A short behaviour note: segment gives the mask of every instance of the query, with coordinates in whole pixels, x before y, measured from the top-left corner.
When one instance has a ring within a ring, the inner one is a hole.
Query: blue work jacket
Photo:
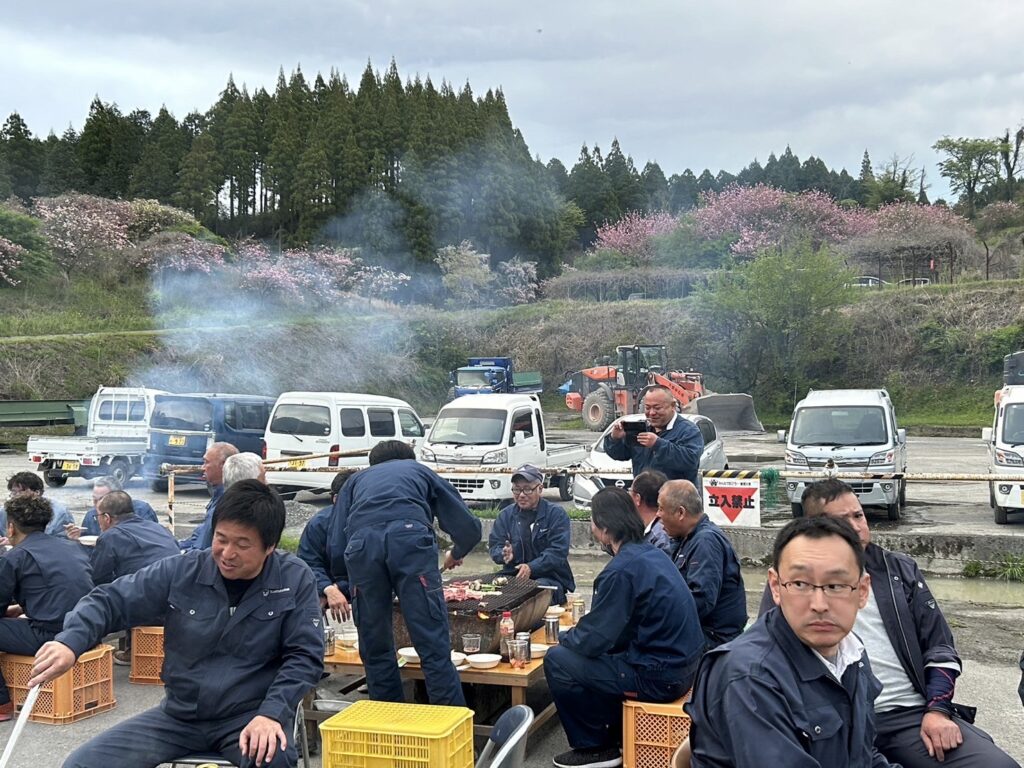
[[[678,543],[665,532],[663,525],[660,519],[655,519],[650,528],[645,534],[644,540],[664,552],[671,558]]]
[[[337,557],[332,557],[329,535],[331,521],[335,512],[335,505],[321,510],[308,521],[301,535],[297,551],[298,557],[308,564],[316,580],[318,594],[322,595],[325,588],[332,585],[337,585],[347,599],[351,599],[350,590],[343,551],[337,553]]]
[[[88,555],[80,544],[38,532],[29,535],[0,558],[0,617],[11,604],[20,604],[33,627],[43,631],[58,632],[62,626],[66,613],[74,608],[79,599],[93,588]]]
[[[698,477],[699,465],[704,445],[703,437],[695,424],[677,414],[673,426],[660,434],[654,446],[647,448],[634,441],[628,442],[626,437],[618,440],[612,438],[610,433],[605,439],[604,448],[610,458],[621,461],[630,460],[634,477],[646,470],[656,470],[665,474],[668,479],[686,479],[699,488]]]
[[[209,549],[212,545],[213,531],[213,518],[217,504],[224,493],[225,489],[223,485],[212,487],[211,498],[206,507],[206,512],[203,522],[193,530],[190,536],[186,539],[179,541],[180,548],[186,551],[194,549]]]
[[[571,537],[570,519],[562,507],[542,499],[536,510],[536,517],[531,530],[522,519],[517,504],[509,505],[500,512],[489,535],[488,545],[491,558],[496,563],[503,566],[501,573],[508,575],[516,573],[516,566],[525,562],[530,566],[532,579],[545,578],[558,582],[566,592],[574,591],[576,586],[568,560]],[[504,564],[503,550],[506,540],[512,543],[513,559],[511,564]],[[524,551],[524,539],[529,539],[532,545],[533,559],[526,561]]]
[[[80,527],[83,535],[88,535],[99,536],[102,532],[99,526],[96,507],[92,507],[87,511]],[[152,506],[146,501],[132,498],[132,505],[135,513],[140,519],[149,520],[155,523],[159,522],[156,512]]]
[[[133,573],[165,557],[180,555],[180,550],[175,537],[159,523],[130,516],[101,533],[91,554],[91,562],[94,583],[98,585],[108,583],[121,576]]]
[[[674,563],[689,587],[695,601],[702,626],[710,648],[734,638],[742,632],[747,622],[746,595],[739,561],[731,543],[718,526],[705,515],[685,539],[675,541],[676,547],[672,555]]]
[[[280,723],[290,722],[299,700],[319,681],[323,668],[323,622],[312,573],[307,566],[289,553],[273,552],[232,613],[224,581],[208,549],[165,559],[90,592],[66,618],[64,631],[55,638],[79,655],[94,646],[105,634],[135,626],[163,625],[165,657],[161,676],[165,686],[165,698],[161,706],[168,715],[183,720],[215,720],[247,714],[268,716]]]
[[[358,472],[347,481],[339,495],[331,521],[328,535],[333,574],[340,573],[340,567],[335,564],[339,557],[343,560],[347,542],[352,532],[367,527],[405,519],[419,521],[433,529],[435,517],[440,527],[453,539],[453,558],[462,559],[479,543],[482,535],[480,521],[470,512],[462,498],[449,482],[415,460],[403,459],[383,462]]]
[[[702,654],[705,642],[693,598],[669,558],[655,547],[644,542],[624,544],[596,578],[591,608],[576,625],[562,636],[561,644],[585,657],[596,657],[606,654],[624,654],[624,661],[649,675],[670,677],[683,671]]]
[[[736,639],[708,652],[700,663],[691,702],[684,706],[692,721],[690,736],[693,768],[762,768],[767,765],[782,768],[884,768],[890,764],[874,747],[875,729],[873,703],[882,687],[872,673],[867,655],[849,665],[838,681],[811,649],[797,638],[779,609],[773,609]]]

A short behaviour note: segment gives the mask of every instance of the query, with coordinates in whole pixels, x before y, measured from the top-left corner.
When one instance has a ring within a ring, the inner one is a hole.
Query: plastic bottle
[[[503,661],[508,662],[510,659],[510,646],[509,641],[514,640],[515,630],[514,622],[510,611],[503,611],[501,619],[499,623],[500,643],[500,653]]]

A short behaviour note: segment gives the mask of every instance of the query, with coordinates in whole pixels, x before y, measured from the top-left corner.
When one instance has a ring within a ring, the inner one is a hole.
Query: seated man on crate
[[[42,498],[44,493],[44,483],[35,472],[24,471],[16,473],[9,478],[7,485],[11,498],[24,495],[36,498]],[[62,538],[68,538],[67,526],[74,523],[73,518],[66,505],[62,502],[48,497],[47,499],[52,509],[52,516],[45,530],[46,534]],[[6,512],[0,511],[0,531],[5,530],[7,526]]]
[[[691,718],[690,742],[693,768],[763,768],[883,768],[891,764],[876,750],[873,704],[882,687],[874,675],[862,642],[851,631],[859,610],[867,603],[871,579],[864,569],[864,553],[855,531],[844,521],[821,517],[793,519],[777,535],[768,581],[775,606],[739,637],[705,653],[690,700],[684,707]]]
[[[53,516],[49,500],[31,495],[21,495],[10,499],[5,503],[6,536],[14,547],[0,559],[0,652],[31,656],[60,631],[66,613],[74,608],[79,599],[93,588],[87,552],[82,546],[43,533]],[[0,673],[0,721],[11,720],[13,712],[13,703],[7,686]]]
[[[646,470],[634,477],[628,492],[644,525],[644,540],[662,550],[671,557],[675,548],[675,543],[665,531],[661,520],[658,515],[658,498],[661,488],[669,480],[662,472],[655,470]]]
[[[247,757],[258,765],[293,766],[297,758],[290,737],[298,701],[319,681],[323,666],[323,628],[313,575],[302,561],[276,549],[285,521],[285,506],[276,492],[254,479],[235,483],[220,499],[213,519],[213,548],[167,558],[90,592],[66,618],[63,631],[38,651],[30,685],[50,681],[72,667],[76,658],[110,632],[135,626],[164,625],[164,660],[162,674],[166,695],[161,705],[110,728],[77,749],[64,763],[65,768],[150,768],[195,753],[217,753],[238,766]]]
[[[571,749],[552,758],[558,768],[611,768],[622,765],[622,702],[627,698],[659,703],[676,701],[689,689],[704,647],[704,638],[692,596],[669,557],[643,539],[643,525],[627,492],[617,488],[603,488],[592,497],[592,532],[596,541],[610,549],[614,556],[595,581],[591,610],[545,654],[543,669]]]
[[[523,579],[532,579],[543,585],[556,587],[552,595],[552,603],[559,606],[565,602],[566,594],[575,590],[575,583],[568,559],[571,536],[569,517],[562,507],[543,499],[544,475],[537,467],[527,464],[516,469],[511,479],[511,487],[514,503],[501,510],[494,524],[488,540],[489,553],[493,561],[502,566],[501,574]]]
[[[871,541],[871,533],[859,499],[851,486],[833,477],[807,485],[801,500],[806,516],[842,519],[852,526],[865,550],[866,571],[871,577],[867,603],[857,615],[854,630],[866,648],[874,670],[884,688],[874,703],[877,732],[875,743],[882,754],[906,768],[935,768],[939,765],[960,767],[1019,768],[1018,763],[997,747],[987,733],[973,725],[975,709],[953,702],[955,682],[962,668],[950,628],[925,579],[912,557],[882,548]],[[770,607],[766,597],[761,606],[762,613]]]
[[[102,476],[94,480],[92,495],[93,507],[87,511],[80,526],[70,525],[65,527],[69,538],[76,539],[83,535],[99,536],[102,531],[97,518],[97,508],[101,499],[111,492],[123,491],[123,485],[111,476]],[[141,519],[149,520],[155,523],[159,522],[155,510],[148,502],[138,499],[132,499],[132,505],[137,516]]]

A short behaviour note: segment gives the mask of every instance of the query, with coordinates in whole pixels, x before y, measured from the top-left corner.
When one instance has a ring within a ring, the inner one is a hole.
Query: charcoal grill
[[[481,600],[466,600],[446,603],[450,632],[450,647],[455,650],[462,650],[461,634],[476,633],[481,635],[481,652],[497,652],[500,644],[500,634],[498,624],[504,611],[510,611],[517,632],[531,632],[542,624],[543,615],[550,604],[552,590],[540,587],[536,581],[510,578],[507,584],[497,587],[498,594],[485,593]],[[396,602],[393,609],[393,629],[397,648],[413,645],[400,610]],[[456,582],[479,580],[483,583],[490,583],[501,574],[493,573],[471,576],[461,575],[450,580]]]

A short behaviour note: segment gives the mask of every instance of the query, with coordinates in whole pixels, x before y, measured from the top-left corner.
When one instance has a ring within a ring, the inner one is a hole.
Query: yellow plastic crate
[[[664,704],[626,700],[623,705],[623,768],[663,768],[670,765],[672,756],[680,744],[687,738],[690,728],[690,717],[682,710],[682,704],[690,698],[688,694],[677,701]]]
[[[32,713],[29,717],[31,721],[53,724],[66,724],[90,717],[113,708],[116,703],[113,690],[112,648],[107,645],[100,645],[82,654],[73,667],[62,675],[42,686]],[[8,685],[13,702],[19,711],[28,693],[28,683],[35,657],[10,654],[0,654],[0,668]]]
[[[129,678],[130,682],[139,684],[162,685],[161,675],[164,658],[164,627],[152,626],[134,627],[131,637],[131,664]]]
[[[384,702],[362,700],[354,703],[321,724],[323,768],[473,768],[473,712],[468,708]]]

